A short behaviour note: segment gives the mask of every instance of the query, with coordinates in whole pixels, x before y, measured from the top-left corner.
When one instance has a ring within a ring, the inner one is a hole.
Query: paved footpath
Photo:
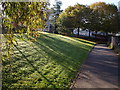
[[[76,78],[74,85],[73,83],[72,89],[81,88],[118,88],[118,58],[116,54],[110,49],[103,44],[98,44],[98,46],[97,44],[89,55],[88,58],[80,70],[81,71],[78,75],[77,80]]]

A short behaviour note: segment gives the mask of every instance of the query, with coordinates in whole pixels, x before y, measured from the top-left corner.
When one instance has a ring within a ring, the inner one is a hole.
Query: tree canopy
[[[117,32],[118,28],[118,24],[117,19],[118,21],[117,12],[117,7],[115,5],[111,4],[107,4],[104,2],[97,2],[95,3],[94,3],[89,6],[88,6],[77,4],[73,6],[70,6],[67,8],[65,10],[59,17],[58,19],[58,23],[62,26],[66,28],[78,28],[78,33],[79,31],[79,27],[80,28],[84,30],[85,29],[87,29],[93,31],[102,31],[107,33],[109,32],[113,32],[113,33]],[[79,37],[79,32],[78,34]]]
[[[84,29],[88,27],[89,19],[91,13],[91,9],[84,5],[77,4],[73,6],[70,6],[66,9],[65,10],[60,16],[58,20],[59,23],[63,26],[67,28],[78,28],[78,32],[80,27],[81,28]],[[78,35],[79,37],[79,32]]]
[[[15,37],[15,33],[19,34],[23,40],[23,36],[24,34],[29,37],[29,36],[33,36],[36,37],[40,34],[38,33],[37,32],[38,28],[41,29],[45,27],[45,23],[47,18],[46,13],[47,8],[48,4],[47,2],[2,2],[3,14],[3,18],[2,23],[3,31],[4,31],[6,27],[7,29],[7,33],[3,35],[7,38],[6,45],[7,45],[6,47],[8,51],[7,50],[7,55],[9,55],[9,51],[11,47],[13,44],[14,42],[14,45],[16,41],[14,37]]]
[[[59,15],[61,11],[61,7],[62,3],[60,0],[55,0],[55,4],[53,5],[54,7],[53,6],[54,10],[54,13],[58,15]]]
[[[117,30],[117,22],[118,24],[117,19],[118,19],[117,14],[117,7],[115,5],[111,4],[107,4],[104,2],[98,2],[91,4],[90,7],[92,10],[93,8],[93,12],[97,12],[98,15],[96,16],[98,16],[101,27],[101,31],[108,32],[116,32]]]

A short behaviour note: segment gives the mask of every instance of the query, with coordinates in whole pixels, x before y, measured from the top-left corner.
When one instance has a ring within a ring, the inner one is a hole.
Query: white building
[[[51,27],[53,24],[52,20],[54,20],[54,13],[50,13],[52,12],[52,9],[48,9],[50,10],[47,10],[48,18],[46,24],[46,28],[42,30],[48,32],[51,30]]]
[[[120,0],[118,3],[118,10],[120,13]]]
[[[82,36],[89,36],[89,30],[82,30],[80,27],[79,35]],[[77,35],[78,33],[78,31],[76,27],[73,31],[74,32],[72,33]],[[91,37],[95,37],[92,35],[94,33],[91,31],[90,34]]]
[[[118,10],[119,20],[120,18],[120,0],[118,3]]]

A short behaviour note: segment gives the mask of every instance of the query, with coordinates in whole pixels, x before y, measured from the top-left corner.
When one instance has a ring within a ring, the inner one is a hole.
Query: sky
[[[116,4],[114,5],[118,6],[118,3],[120,0],[61,0],[63,4],[62,3],[61,9],[63,9],[63,10],[69,6],[71,5],[72,6],[76,4],[77,3],[85,5],[89,5],[96,2],[101,2],[99,1],[105,2],[111,4]],[[50,0],[51,5],[51,7],[53,3],[54,5],[55,0]]]

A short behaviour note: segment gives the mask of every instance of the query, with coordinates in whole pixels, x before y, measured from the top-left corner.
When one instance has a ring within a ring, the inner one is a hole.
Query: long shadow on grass
[[[80,49],[88,50],[87,48],[88,48],[88,46],[86,47],[86,45],[85,44],[91,44],[91,45],[94,45],[94,44],[87,41],[81,40],[76,38],[73,39],[72,37],[71,40],[66,38],[65,39],[71,41],[71,42],[75,42],[76,43],[75,41],[72,40],[76,40],[76,41],[79,41],[81,44],[79,44],[79,46],[73,43],[73,44],[69,42],[61,40],[55,37],[54,37],[44,34],[42,39],[45,38],[44,40],[47,40],[47,41],[53,41],[54,43],[52,43],[53,44],[55,43],[56,46],[58,46],[59,44],[62,44],[63,46],[68,46],[73,48],[79,48]],[[63,38],[63,37],[60,37]],[[84,43],[84,46],[83,43]],[[77,42],[78,43],[78,42]],[[81,42],[82,42],[82,43]],[[49,45],[49,44],[48,44]],[[57,45],[58,44],[58,45]],[[82,46],[81,46],[82,45]]]
[[[54,60],[59,64],[61,65],[67,69],[71,71],[76,71],[80,63],[78,62],[83,62],[83,61],[87,55],[87,54],[89,50],[84,49],[84,45],[83,47],[81,46],[72,45],[72,44],[56,38],[50,37],[46,35],[41,35],[41,38],[38,38],[37,43],[36,41],[36,45],[42,49],[43,51],[47,53],[49,57],[50,57]]]
[[[27,61],[33,68],[33,69],[39,73],[48,83],[49,81],[49,84],[54,86],[55,89],[55,85],[53,84],[52,83],[49,79],[48,79],[36,68],[26,57],[19,49],[20,48],[17,48],[23,56]]]
[[[37,72],[38,73],[51,85],[55,88],[55,86],[56,85],[52,84],[52,82],[43,75],[31,62],[27,57],[31,55],[26,56],[16,45],[14,45],[20,53],[21,55],[22,53],[22,57],[27,61],[29,65],[31,65],[35,72],[36,70]],[[15,83],[19,80],[15,80],[17,81],[12,82],[9,84],[7,85],[12,85],[10,84]],[[3,87],[4,89],[8,89],[6,88],[10,86],[8,86],[7,87]],[[12,80],[12,79],[11,78],[11,80]]]
[[[56,58],[58,58],[58,64],[62,66],[66,69],[71,70],[69,71],[76,72],[70,68],[68,68],[68,67],[64,65],[66,63],[62,64],[63,63],[59,63],[65,58],[58,56],[58,54],[53,54],[51,50],[50,52],[49,49],[50,48],[44,47],[44,45],[40,45],[41,44],[37,42],[36,43],[37,45],[38,43],[41,47],[42,46],[42,50],[46,52],[50,58],[51,56],[53,60],[56,60]],[[68,63],[70,62],[65,61]],[[62,59],[62,60],[61,61],[61,59]],[[56,62],[57,62],[57,61],[56,61]]]
[[[73,43],[73,44],[62,40],[55,37],[51,37],[47,35],[41,35],[40,39],[39,37],[37,41],[38,42],[33,43],[38,47],[45,52],[46,52],[46,53],[48,56],[49,57],[58,64],[62,66],[64,68],[70,71],[71,73],[69,74],[75,74],[75,71],[76,73],[78,67],[83,61],[87,55],[88,51],[89,51],[88,46],[82,45],[81,47],[79,44],[79,46]],[[35,72],[36,70],[47,82],[55,87],[55,85],[53,85],[51,81],[47,78],[39,71],[38,70],[28,58],[30,55],[26,55],[21,52],[19,48],[18,49],[27,62],[31,65]],[[38,52],[40,53],[38,54],[44,54],[42,53],[36,48],[32,48],[30,51],[32,52],[32,49],[34,49]],[[34,52],[31,56],[33,56],[35,54]],[[85,42],[83,43],[87,43],[89,42]]]
[[[78,66],[79,65],[78,61],[79,63],[78,59],[79,61],[81,57],[82,60],[80,61],[81,63],[84,57],[82,54],[86,53],[88,50],[85,49],[79,46],[79,47],[66,42],[62,40],[57,39],[52,37],[50,37],[46,35],[40,35],[43,37],[39,38],[38,38],[37,42],[34,43],[45,52],[47,53],[49,57],[50,57],[54,60],[60,65],[64,67],[64,68],[69,70],[73,72],[74,72],[78,69],[72,69]],[[34,49],[38,52],[40,53],[38,54],[42,54],[42,53],[38,51],[40,50],[36,50],[38,49],[33,47],[33,49]],[[71,49],[72,47],[73,48],[72,50],[74,51],[71,51]],[[75,53],[73,55],[73,52],[77,52]],[[75,57],[75,56],[79,56],[80,57]],[[28,43],[27,40],[26,42]],[[71,67],[73,68],[68,68]],[[81,52],[83,53],[80,53]]]

